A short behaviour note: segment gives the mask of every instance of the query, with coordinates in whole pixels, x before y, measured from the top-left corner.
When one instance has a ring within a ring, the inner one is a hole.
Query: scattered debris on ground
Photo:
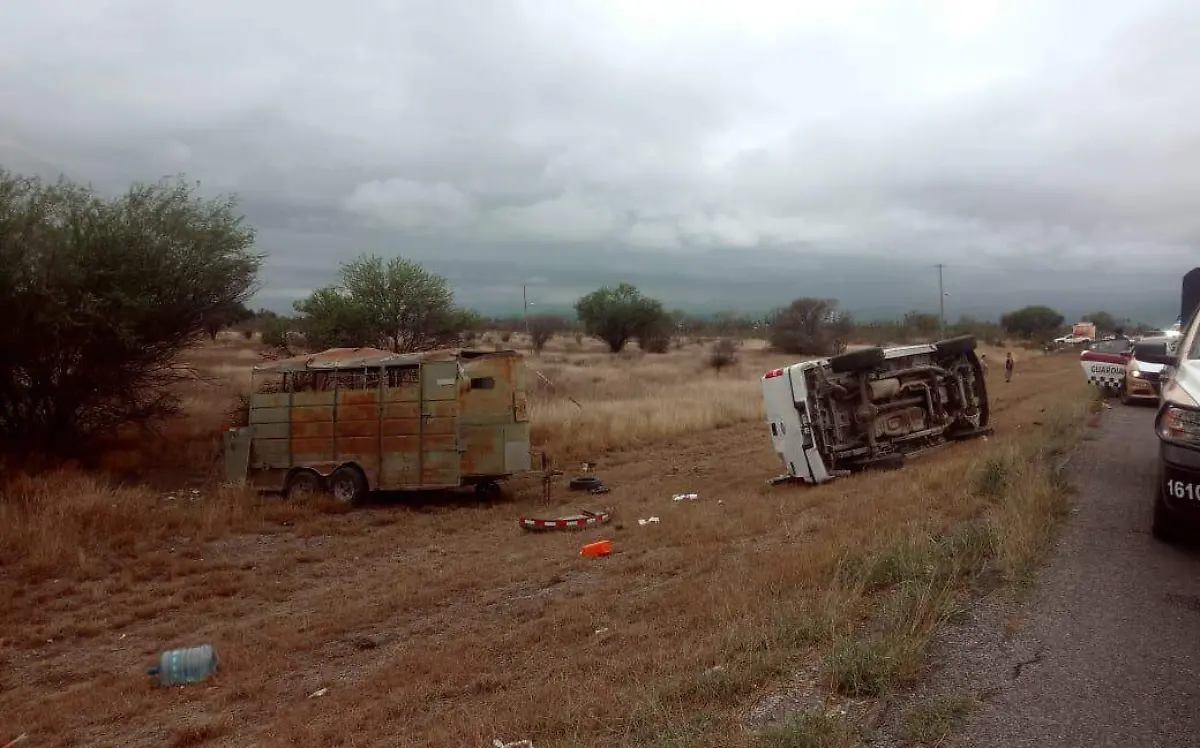
[[[587,510],[581,510],[578,514],[549,519],[522,517],[518,520],[519,524],[523,529],[536,531],[553,530],[573,530],[584,529],[607,523],[611,518],[611,511],[592,512]]]
[[[612,542],[609,540],[602,540],[589,543],[584,545],[579,554],[584,557],[596,558],[610,555],[612,552]]]
[[[603,482],[598,476],[576,476],[571,479],[568,484],[569,491],[591,491],[604,486]]]
[[[159,683],[164,686],[193,684],[203,681],[216,672],[219,662],[215,649],[211,645],[205,644],[200,646],[163,652],[157,665],[148,669],[147,674],[151,676],[157,676]]]

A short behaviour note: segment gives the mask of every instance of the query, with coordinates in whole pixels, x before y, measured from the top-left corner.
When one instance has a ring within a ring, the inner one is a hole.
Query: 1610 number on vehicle
[[[1168,494],[1175,499],[1187,499],[1193,501],[1200,501],[1200,488],[1190,482],[1175,480],[1166,480],[1165,487]]]

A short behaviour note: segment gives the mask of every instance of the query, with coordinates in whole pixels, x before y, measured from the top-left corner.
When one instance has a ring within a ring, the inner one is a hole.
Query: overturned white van
[[[985,376],[973,336],[964,336],[932,343],[883,349],[878,347],[856,350],[829,358],[803,362],[768,372],[762,379],[765,408],[773,446],[783,463],[785,472],[770,482],[796,481],[817,484],[866,468],[892,468],[901,466],[908,457],[950,441],[977,437],[991,433]]]

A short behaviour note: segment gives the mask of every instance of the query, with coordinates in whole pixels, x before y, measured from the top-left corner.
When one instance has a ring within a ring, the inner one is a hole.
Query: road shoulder
[[[1154,484],[1155,452],[1150,408],[1117,408],[1106,410],[1101,425],[1072,457],[1073,482],[1077,490],[1070,519],[1026,604],[1016,604],[1001,591],[980,600],[961,622],[944,627],[932,648],[930,675],[913,691],[893,700],[876,730],[873,746],[919,745],[907,739],[925,707],[937,703],[966,705],[953,744],[982,748],[1024,746],[1192,746],[1200,724],[1200,654],[1200,558],[1195,551],[1166,546],[1150,538],[1150,494]]]

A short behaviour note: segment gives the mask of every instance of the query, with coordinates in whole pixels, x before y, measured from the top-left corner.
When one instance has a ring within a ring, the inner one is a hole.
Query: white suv
[[[1200,338],[1198,334],[1200,315],[1193,315],[1175,351],[1171,351],[1165,341],[1160,345],[1160,350],[1139,352],[1139,360],[1162,365],[1159,409],[1155,421],[1155,430],[1159,440],[1158,482],[1155,490],[1152,533],[1161,540],[1175,540],[1200,527]]]

